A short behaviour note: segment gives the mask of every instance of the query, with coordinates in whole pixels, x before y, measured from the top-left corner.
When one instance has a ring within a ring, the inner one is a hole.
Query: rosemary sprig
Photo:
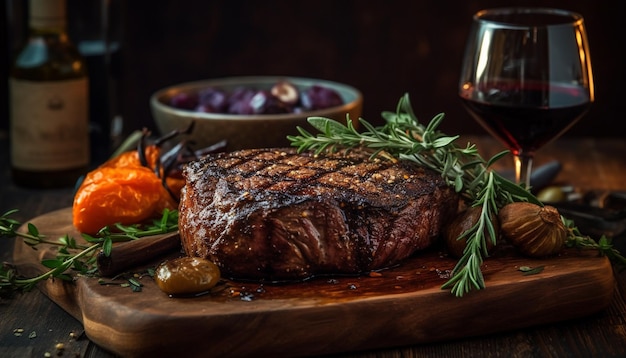
[[[56,246],[58,250],[55,258],[42,260],[42,265],[48,268],[48,271],[36,277],[26,278],[18,276],[15,268],[7,264],[0,265],[0,293],[6,293],[10,291],[21,290],[27,291],[33,288],[36,284],[49,278],[58,278],[64,280],[72,280],[71,276],[67,273],[69,269],[84,275],[93,275],[97,269],[96,263],[97,255],[101,250],[109,257],[113,243],[135,240],[142,237],[172,232],[178,230],[178,211],[165,209],[162,214],[161,218],[145,225],[136,224],[127,226],[119,224],[103,228],[94,236],[85,234],[81,235],[87,244],[78,244],[74,237],[67,235],[61,236],[56,241],[47,239],[45,235],[40,234],[37,228],[31,223],[26,224],[27,231],[19,231],[20,223],[10,217],[18,210],[9,210],[0,217],[0,237],[18,237],[23,239],[26,244],[36,249],[36,245],[45,244]]]
[[[444,117],[442,113],[434,117],[427,126],[420,124],[411,106],[407,93],[400,100],[395,112],[383,112],[382,116],[386,123],[378,128],[361,118],[359,122],[365,129],[361,132],[357,131],[349,117],[345,125],[327,118],[317,117],[309,117],[308,122],[321,133],[314,135],[302,128],[298,128],[300,136],[289,136],[292,146],[297,147],[299,152],[313,150],[317,153],[360,147],[371,149],[372,156],[413,161],[440,174],[470,206],[482,206],[482,213],[476,225],[462,234],[460,238],[467,238],[467,246],[462,257],[455,266],[448,281],[441,288],[450,289],[453,294],[460,297],[474,289],[483,289],[485,285],[481,269],[483,258],[487,257],[487,241],[489,236],[496,244],[495,228],[489,217],[496,216],[500,208],[509,203],[520,201],[528,201],[539,205],[543,205],[536,197],[523,187],[512,182],[490,169],[491,165],[509,152],[500,152],[487,161],[480,156],[475,146],[468,143],[466,147],[459,147],[454,143],[460,136],[448,136],[436,130]],[[592,247],[598,249],[604,246],[590,244],[594,240],[570,239],[568,245],[575,247]],[[618,253],[604,247],[604,253],[615,258]]]

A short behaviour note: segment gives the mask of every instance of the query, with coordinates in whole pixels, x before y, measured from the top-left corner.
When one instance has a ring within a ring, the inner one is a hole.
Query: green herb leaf
[[[39,234],[38,230],[32,223],[28,223],[27,227],[28,229],[28,233],[34,236],[39,236]]]
[[[112,239],[108,237],[106,238],[105,238],[103,242],[103,246],[102,250],[105,256],[109,257],[111,254],[113,243]]]
[[[519,266],[519,271],[523,272],[523,275],[532,275],[540,273],[544,270],[544,266],[539,266],[534,268],[526,266],[521,266],[520,268]]]

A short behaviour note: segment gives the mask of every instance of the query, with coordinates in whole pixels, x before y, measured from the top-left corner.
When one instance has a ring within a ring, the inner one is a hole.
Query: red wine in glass
[[[501,83],[487,83],[492,95],[485,101],[473,99],[471,88],[460,93],[461,99],[466,109],[490,134],[499,139],[511,150],[514,155],[518,155],[523,151],[532,154],[537,150],[566,131],[587,112],[591,104],[587,89],[583,87],[566,84],[535,83],[515,84]]]

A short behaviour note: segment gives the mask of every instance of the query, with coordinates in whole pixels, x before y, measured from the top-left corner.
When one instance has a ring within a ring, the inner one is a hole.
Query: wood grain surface
[[[150,276],[142,275],[144,267],[138,267],[128,274],[137,274],[144,288],[139,293],[118,285],[126,281],[122,278],[112,281],[113,285],[101,285],[97,278],[77,277],[74,283],[48,280],[38,286],[49,298],[82,323],[86,334],[92,341],[110,351],[125,357],[179,354],[183,350],[186,356],[244,356],[264,354],[274,356],[306,356],[429,343],[506,331],[583,317],[604,309],[610,304],[615,285],[613,270],[608,260],[592,252],[565,251],[561,256],[548,259],[529,259],[516,255],[511,249],[504,247],[485,262],[483,270],[487,288],[458,298],[440,288],[456,262],[436,248],[415,256],[402,265],[371,276],[320,278],[299,283],[280,285],[224,281],[214,293],[197,297],[172,298],[160,291]],[[80,237],[71,226],[71,209],[61,209],[29,220],[49,236],[69,234]],[[42,271],[41,258],[55,255],[52,249],[35,250],[17,242],[14,249],[14,262],[25,275],[32,275]],[[525,275],[518,269],[522,266],[545,267],[541,274]],[[181,253],[174,251],[169,256],[156,259],[149,266]]]

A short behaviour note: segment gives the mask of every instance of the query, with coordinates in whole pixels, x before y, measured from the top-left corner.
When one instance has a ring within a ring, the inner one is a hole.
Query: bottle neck
[[[61,33],[66,31],[66,4],[65,0],[29,0],[30,8],[29,25],[31,32],[42,33]]]

